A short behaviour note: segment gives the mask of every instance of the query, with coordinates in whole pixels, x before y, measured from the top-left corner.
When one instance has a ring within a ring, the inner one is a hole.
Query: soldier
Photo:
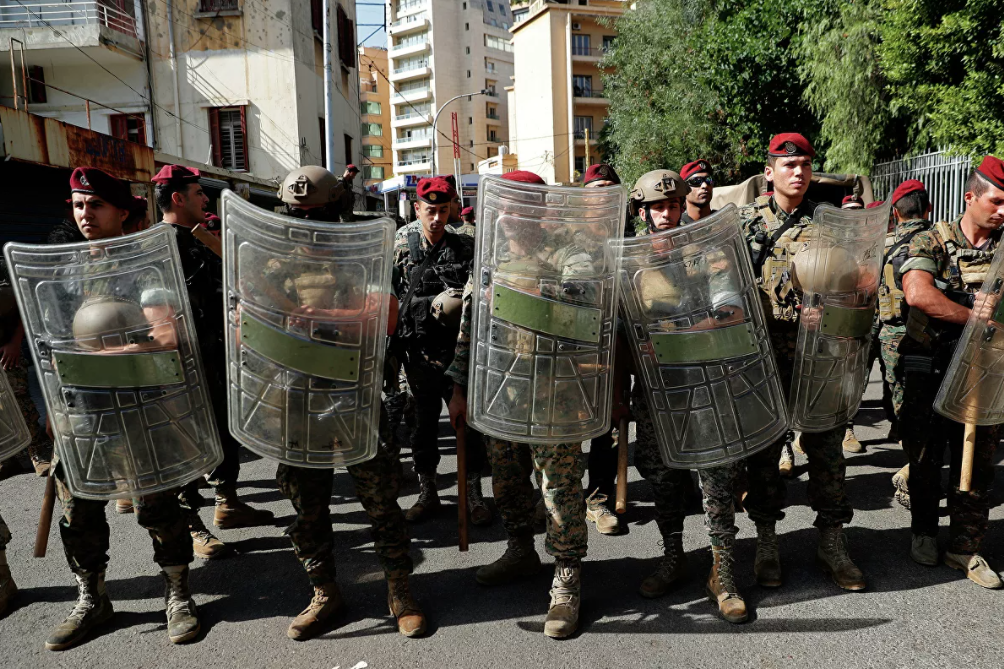
[[[906,334],[900,346],[900,365],[903,371],[903,400],[900,431],[909,460],[910,505],[912,528],[911,558],[921,565],[936,566],[938,562],[938,534],[941,470],[945,449],[950,450],[950,489],[948,497],[950,536],[943,562],[985,588],[1002,588],[1002,580],[979,553],[987,529],[995,450],[1000,438],[1000,426],[976,427],[975,451],[970,492],[961,492],[958,486],[963,436],[962,426],[931,410],[932,404],[960,336],[974,308],[974,295],[980,289],[1000,240],[1004,217],[1004,161],[987,155],[970,176],[965,187],[965,211],[950,222],[940,222],[927,230],[916,233],[910,242],[908,256],[899,269],[907,309]],[[981,311],[992,310],[995,305],[982,302]]]
[[[109,620],[113,614],[112,604],[105,590],[105,571],[107,567],[110,531],[105,514],[106,501],[75,497],[67,486],[63,463],[58,463],[55,469],[57,493],[63,507],[59,528],[68,563],[76,578],[79,595],[71,614],[50,634],[45,647],[50,650],[63,650],[78,644],[95,628]],[[161,566],[166,587],[165,597],[169,638],[174,644],[193,640],[201,630],[196,607],[189,590],[189,564],[193,558],[193,546],[185,516],[179,503],[177,491],[166,491],[134,499],[136,519],[150,534],[153,540],[155,561]],[[74,170],[70,180],[73,215],[80,231],[87,240],[94,241],[121,236],[123,223],[129,218],[133,202],[128,185],[95,168],[83,167]],[[89,307],[82,302],[88,297],[83,294],[74,324],[90,320],[95,327],[102,327],[101,322],[117,322],[129,315],[128,305],[106,300],[96,302]],[[143,315],[137,306],[133,309],[141,320]]]
[[[204,223],[208,199],[199,183],[200,171],[179,165],[165,165],[152,180],[156,186],[156,200],[164,221],[174,227],[196,328],[207,378],[207,386],[224,452],[224,462],[205,478],[215,489],[214,525],[222,530],[268,524],[275,518],[273,512],[252,508],[240,499],[237,490],[240,468],[240,444],[229,434],[227,412],[228,393],[226,381],[222,275],[221,259],[193,235],[193,228]],[[197,557],[205,559],[221,557],[229,552],[224,543],[210,533],[197,515],[203,501],[196,481],[185,487],[181,495],[182,506],[187,512]]]
[[[474,207],[468,206],[461,210],[460,215],[461,220],[464,224],[455,230],[460,234],[465,234],[474,237],[476,231]]]
[[[903,370],[899,363],[899,348],[906,334],[906,327],[903,315],[903,297],[900,269],[907,259],[911,241],[917,234],[930,228],[931,205],[927,191],[922,182],[912,179],[903,182],[894,190],[890,199],[895,225],[894,229],[887,235],[882,276],[879,290],[878,313],[881,324],[878,336],[885,385],[888,390],[892,412],[892,424],[890,428],[890,441],[897,441],[899,418],[903,403]],[[895,499],[906,508],[910,506],[908,486],[909,468],[908,463],[893,476]]]
[[[400,302],[400,327],[396,340],[409,385],[416,402],[416,426],[412,434],[411,446],[420,488],[419,497],[405,515],[411,523],[428,519],[441,508],[436,479],[440,455],[438,446],[439,420],[443,402],[450,399],[452,382],[445,374],[453,358],[456,333],[460,326],[461,290],[471,275],[474,252],[473,237],[450,232],[446,227],[457,193],[445,177],[432,177],[418,181],[415,209],[421,228],[395,240],[394,262],[397,273],[395,291]],[[491,522],[491,513],[482,497],[481,472],[486,458],[480,435],[468,427],[467,437],[468,506],[473,524],[482,525]]]
[[[841,204],[841,209],[847,209],[851,210],[864,208],[864,202],[857,194],[851,194],[843,197]]]
[[[740,210],[743,231],[750,246],[755,275],[759,286],[782,385],[788,391],[793,373],[802,291],[792,281],[792,258],[812,235],[812,217],[816,204],[805,197],[811,181],[814,150],[806,138],[796,133],[781,133],[770,140],[765,176],[774,186],[774,195],[763,196]],[[854,591],[865,589],[864,577],[849,556],[842,527],[852,519],[853,509],[847,499],[844,480],[845,466],[841,444],[844,427],[816,433],[802,433],[800,441],[809,461],[809,503],[817,515],[815,523],[821,534],[817,554],[820,565],[841,588]],[[767,587],[780,587],[782,580],[778,542],[774,524],[784,517],[785,486],[778,469],[780,452],[785,442],[781,440],[746,459],[749,491],[743,505],[757,526],[757,548],[754,570],[758,584]]]
[[[341,194],[337,202],[337,208],[341,221],[346,222],[352,222],[356,220],[353,210],[355,205],[355,193],[353,189],[353,182],[359,171],[358,167],[353,164],[348,164],[343,173],[340,183],[342,187]]]
[[[335,468],[298,467],[280,462],[275,477],[282,493],[293,504],[297,518],[286,531],[309,578],[314,594],[309,606],[291,622],[287,634],[293,640],[306,640],[323,632],[344,606],[335,577],[334,544],[330,508]],[[400,634],[410,637],[421,635],[426,627],[424,615],[409,589],[409,576],[413,569],[405,520],[397,501],[401,483],[401,467],[382,403],[380,409],[380,437],[375,458],[347,467],[358,496],[370,520],[375,546],[388,586],[388,605],[397,622]],[[335,267],[334,276],[325,268],[312,275],[299,265],[276,258],[269,261],[262,274],[276,299],[294,306],[294,311],[312,314],[324,311],[319,305],[365,300],[369,296],[348,294],[342,284],[355,287],[357,282],[345,279],[343,270]],[[339,201],[344,186],[329,171],[318,166],[305,166],[289,173],[281,185],[279,195],[291,217],[337,223],[331,204]],[[324,379],[311,379],[312,384],[326,383]]]
[[[690,191],[686,198],[686,205],[681,217],[681,224],[685,225],[694,222],[712,214],[715,210],[711,209],[711,203],[713,195],[714,181],[709,161],[699,159],[686,164],[680,169],[680,175],[690,187]]]

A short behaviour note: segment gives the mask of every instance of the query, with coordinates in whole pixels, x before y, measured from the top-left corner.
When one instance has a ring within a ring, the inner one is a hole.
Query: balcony
[[[432,92],[431,88],[420,88],[422,89],[401,90],[394,93],[391,97],[391,103],[396,105],[430,100],[432,96]]]
[[[431,76],[432,70],[426,62],[424,65],[414,66],[409,66],[404,68],[396,69],[391,72],[390,79],[392,82],[403,81],[420,78],[425,78]]]
[[[395,138],[392,146],[394,150],[404,150],[428,148],[431,149],[432,140],[430,136],[423,136],[407,138],[401,137]]]
[[[9,37],[24,41],[26,49],[26,63],[53,66],[80,64],[80,55],[74,46],[104,65],[143,61],[144,49],[135,16],[93,0],[69,3],[57,2],[42,3],[4,4],[0,16],[0,50],[9,50]],[[32,51],[46,49],[44,58],[39,56],[40,63],[33,63]]]
[[[430,25],[428,17],[426,13],[408,15],[391,23],[388,28],[388,35],[401,35],[428,29]]]
[[[583,47],[573,45],[571,54],[573,62],[578,62],[597,63],[607,54],[607,49],[600,47]]]
[[[396,162],[394,170],[395,174],[426,173],[431,172],[431,157],[425,157],[423,158],[418,158],[405,160]]]
[[[575,103],[590,104],[610,104],[605,95],[603,89],[578,87],[573,87],[573,95]]]
[[[429,125],[432,121],[432,115],[428,113],[420,113],[412,111],[408,106],[404,107],[410,112],[395,116],[393,124],[394,128],[403,127],[412,127],[420,125]]]
[[[493,125],[497,125],[501,126],[501,121],[500,117],[497,113],[493,114],[488,113],[485,118],[487,123]]]
[[[391,46],[389,54],[391,58],[401,58],[422,53],[428,52],[430,47],[428,40],[424,38],[420,40],[408,40],[400,44]]]
[[[427,6],[426,0],[403,0],[395,4],[397,5],[395,12],[398,17],[408,14],[413,14],[423,9]]]

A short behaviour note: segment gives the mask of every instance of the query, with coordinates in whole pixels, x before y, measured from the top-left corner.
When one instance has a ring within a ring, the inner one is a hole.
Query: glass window
[[[380,166],[363,166],[363,177],[367,180],[384,180],[384,167]]]
[[[377,144],[373,144],[371,145],[363,145],[362,150],[363,155],[367,157],[383,157],[383,152],[384,146]]]
[[[578,56],[587,56],[591,55],[590,48],[590,36],[587,34],[572,34],[572,54]]]
[[[603,43],[602,45],[603,51],[608,51],[614,46],[615,36],[603,36]]]
[[[573,93],[575,97],[591,97],[592,93],[592,79],[591,75],[573,75]]]
[[[584,139],[586,129],[590,132],[591,139],[595,138],[593,135],[593,116],[574,116],[574,136],[578,139]]]
[[[373,101],[363,101],[361,104],[361,113],[366,114],[381,114],[382,110],[381,103]]]
[[[486,4],[489,12],[494,13],[494,8],[493,4],[491,0],[487,0]]]
[[[382,136],[382,125],[375,123],[361,123],[361,132],[363,136]]]

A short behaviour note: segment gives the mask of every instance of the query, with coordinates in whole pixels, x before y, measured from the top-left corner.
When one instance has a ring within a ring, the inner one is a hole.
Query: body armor
[[[422,249],[422,231],[413,231],[408,234],[410,265],[405,271],[411,272],[408,299],[402,300],[397,336],[400,341],[417,344],[422,348],[432,347],[438,349],[444,346],[452,352],[459,329],[459,317],[455,322],[437,318],[434,313],[434,304],[441,294],[447,291],[454,291],[457,295],[461,294],[471,270],[472,262],[471,238],[453,233],[445,233],[437,246],[430,249]],[[429,263],[425,262],[427,253],[438,254]]]

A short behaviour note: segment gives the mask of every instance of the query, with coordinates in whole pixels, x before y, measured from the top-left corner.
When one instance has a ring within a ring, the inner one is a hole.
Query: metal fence
[[[924,183],[929,193],[933,209],[932,221],[951,220],[963,211],[965,184],[972,169],[971,160],[966,156],[951,156],[943,149],[937,151],[888,162],[875,164],[872,171],[871,181],[876,199],[886,199],[899,184],[908,179],[917,179]]]
[[[86,0],[69,3],[62,2],[3,4],[0,8],[0,29],[34,27],[43,27],[100,24],[133,37],[138,37],[135,17],[125,12],[96,0]]]

